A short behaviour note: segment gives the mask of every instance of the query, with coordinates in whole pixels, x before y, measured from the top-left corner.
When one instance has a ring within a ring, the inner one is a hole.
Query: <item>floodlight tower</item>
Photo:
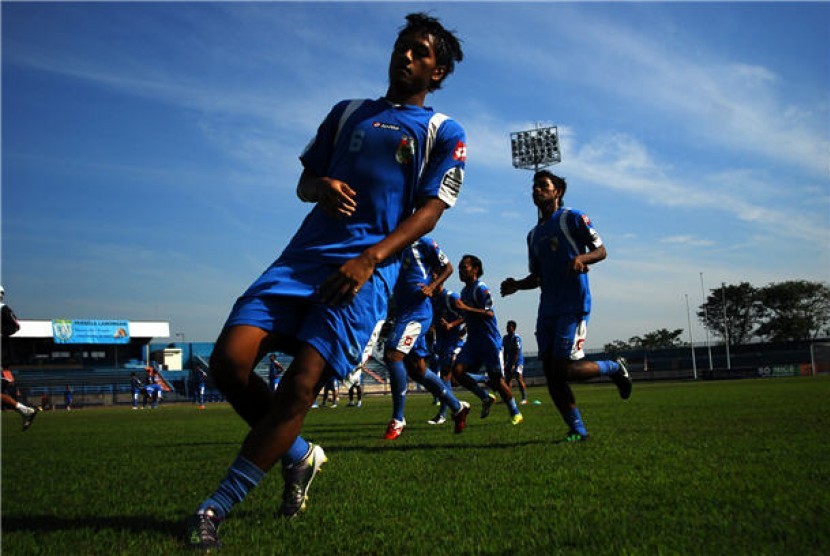
[[[511,141],[512,163],[515,168],[539,170],[548,166],[561,162],[561,155],[559,144],[558,130],[556,126],[542,127],[538,124],[535,129],[511,133]]]

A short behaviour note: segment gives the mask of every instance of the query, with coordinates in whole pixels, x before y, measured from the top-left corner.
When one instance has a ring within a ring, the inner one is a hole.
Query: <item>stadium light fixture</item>
[[[558,130],[556,126],[546,127],[537,126],[535,129],[511,133],[511,143],[512,163],[515,168],[530,169],[537,171],[542,168],[561,162],[561,155],[559,144]]]

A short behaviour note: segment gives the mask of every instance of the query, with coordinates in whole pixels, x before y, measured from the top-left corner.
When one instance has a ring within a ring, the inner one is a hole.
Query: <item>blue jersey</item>
[[[394,290],[394,295],[398,311],[403,312],[409,307],[422,304],[431,306],[427,299],[422,293],[422,286],[432,284],[433,273],[438,272],[449,264],[449,259],[434,240],[428,237],[422,237],[404,250],[402,254],[402,262],[399,277]]]
[[[466,317],[467,333],[466,345],[481,347],[488,345],[494,346],[500,351],[502,347],[502,338],[499,331],[496,317],[494,313],[492,318],[483,318],[476,316]],[[474,308],[492,311],[494,306],[490,291],[484,282],[479,280],[463,288],[461,292],[460,297],[464,304]]]
[[[442,318],[448,322],[454,322],[464,317],[455,307],[455,301],[460,298],[460,294],[444,289],[439,293],[434,295],[432,299],[433,319],[436,337],[435,347],[435,351],[439,356],[452,352],[463,344],[465,333],[466,335],[466,324],[464,321],[458,326],[446,332],[439,324]]]
[[[539,277],[541,292],[538,317],[566,315],[588,315],[591,309],[591,297],[587,273],[575,273],[569,267],[570,262],[577,256],[602,246],[602,241],[588,217],[580,211],[568,208],[562,208],[532,229],[527,238],[529,257],[529,271]]]
[[[326,176],[343,181],[356,191],[357,210],[348,218],[334,218],[316,204],[272,267],[299,266],[303,272],[294,273],[289,281],[278,271],[273,272],[280,279],[270,279],[269,270],[248,290],[248,295],[274,294],[308,296],[330,272],[383,239],[414,211],[419,199],[438,198],[451,207],[455,204],[462,183],[466,157],[465,132],[457,122],[429,108],[410,105],[395,105],[384,99],[341,101],[329,113],[319,128],[316,136],[300,157],[305,169],[318,176]],[[378,270],[392,288],[399,270],[397,258],[378,266]],[[314,272],[313,267],[325,267],[325,272]]]
[[[502,340],[503,344],[505,368],[510,369],[514,366],[523,365],[522,341],[520,336],[517,334],[506,334]]]

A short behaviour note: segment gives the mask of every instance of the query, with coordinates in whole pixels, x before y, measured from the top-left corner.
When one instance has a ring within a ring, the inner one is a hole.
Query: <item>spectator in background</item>
[[[269,383],[271,387],[272,391],[276,391],[277,388],[282,375],[285,371],[285,369],[277,359],[276,354],[271,353],[269,357],[269,370],[268,374],[269,378]]]
[[[132,409],[137,411],[138,407],[139,394],[141,390],[141,381],[137,376],[135,372],[132,372],[130,382],[131,394],[133,405]]]
[[[73,391],[71,385],[67,383],[64,393],[65,408],[68,412],[72,409],[73,399]]]
[[[197,365],[195,370],[196,384],[196,396],[198,405],[198,409],[202,410],[205,409],[207,373],[201,365]]]

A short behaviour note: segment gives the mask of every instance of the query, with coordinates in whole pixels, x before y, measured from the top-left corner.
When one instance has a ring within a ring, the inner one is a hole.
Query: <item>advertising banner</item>
[[[56,344],[128,344],[130,340],[129,331],[129,321],[123,320],[59,320],[52,320],[53,339]]]

